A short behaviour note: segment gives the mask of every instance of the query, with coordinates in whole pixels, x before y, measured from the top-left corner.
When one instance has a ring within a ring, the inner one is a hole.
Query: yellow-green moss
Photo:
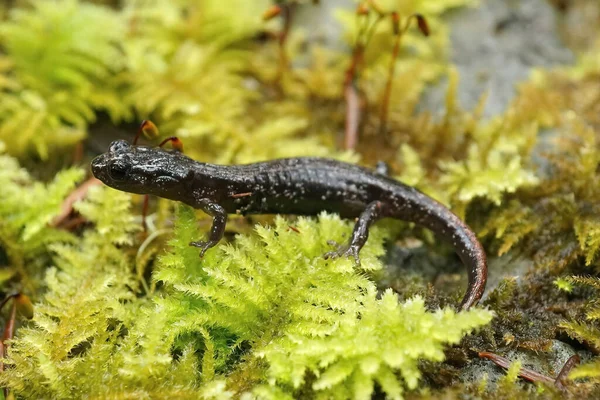
[[[579,287],[598,286],[595,278],[573,278],[569,275],[598,274],[600,194],[597,176],[600,126],[597,50],[581,55],[575,67],[533,73],[505,112],[488,120],[481,119],[486,95],[473,110],[464,110],[456,98],[461,79],[448,61],[448,31],[443,12],[461,6],[477,6],[473,0],[380,0],[374,2],[386,12],[398,11],[403,19],[415,11],[425,15],[432,29],[432,37],[423,38],[415,28],[407,31],[398,60],[392,60],[392,25],[388,19],[378,23],[355,81],[363,102],[360,146],[354,152],[340,152],[344,132],[344,76],[352,60],[349,49],[330,50],[307,40],[305,30],[294,19],[285,45],[289,63],[283,67],[276,37],[282,28],[281,16],[264,22],[261,13],[272,4],[266,1],[127,0],[114,7],[75,0],[16,2],[0,23],[0,259],[6,266],[0,273],[0,286],[4,292],[22,290],[35,300],[35,319],[29,324],[19,321],[0,384],[19,398],[370,398],[374,388],[398,399],[406,389],[435,397],[434,386],[457,396],[463,390],[490,399],[492,390],[488,384],[457,385],[458,368],[473,358],[472,350],[502,350],[503,346],[542,349],[536,339],[543,327],[559,327],[585,347],[597,351],[599,341],[597,291],[584,303]],[[175,134],[184,139],[186,154],[204,161],[239,163],[296,155],[328,156],[373,165],[380,158],[391,163],[397,176],[448,205],[477,229],[491,258],[520,256],[533,269],[519,281],[507,277],[486,302],[498,317],[476,336],[469,336],[452,351],[449,363],[441,364],[445,344],[455,344],[472,329],[489,323],[492,313],[481,309],[458,315],[449,310],[427,309],[421,298],[409,296],[419,284],[430,308],[440,304],[439,293],[419,283],[399,288],[402,303],[389,290],[378,298],[371,271],[382,267],[384,237],[393,240],[400,229],[383,224],[374,231],[363,253],[362,270],[354,267],[348,259],[329,262],[320,257],[327,249],[326,240],[345,240],[352,226],[329,214],[313,218],[276,219],[271,223],[241,229],[240,218],[229,220],[232,232],[245,232],[209,251],[200,261],[197,250],[187,245],[206,231],[206,219],[197,227],[196,213],[160,201],[148,237],[139,236],[138,198],[96,186],[75,208],[88,223],[73,233],[48,226],[61,211],[61,203],[83,175],[82,168],[55,171],[55,179],[42,183],[31,176],[49,175],[22,169],[14,156],[35,167],[35,160],[69,159],[73,145],[89,134],[90,124],[97,120],[116,123],[152,118],[164,136]],[[426,85],[448,76],[449,85],[442,119],[415,110]],[[570,374],[583,397],[598,383],[598,362],[595,358]],[[379,114],[390,63],[396,63],[388,119],[383,131]],[[350,46],[357,30],[355,10],[335,11]],[[505,398],[526,393],[516,384],[515,366],[498,388]],[[552,129],[541,153],[538,141],[542,129]],[[320,13],[319,7],[303,0],[296,5]]]

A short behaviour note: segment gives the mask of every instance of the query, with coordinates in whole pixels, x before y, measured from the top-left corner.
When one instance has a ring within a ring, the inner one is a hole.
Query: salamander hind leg
[[[354,227],[351,239],[347,245],[339,245],[333,241],[327,242],[332,245],[337,245],[339,249],[325,253],[324,258],[350,257],[351,256],[354,258],[356,265],[360,265],[360,261],[359,252],[365,244],[369,235],[368,229],[373,223],[382,217],[382,212],[383,204],[379,201],[376,201],[369,203],[358,219]]]
[[[207,199],[203,199],[198,203],[198,207],[208,214],[213,216],[213,220],[209,237],[207,241],[194,241],[189,243],[189,245],[200,248],[200,257],[203,257],[206,251],[216,245],[223,237],[225,230],[227,218],[227,213],[221,206]]]

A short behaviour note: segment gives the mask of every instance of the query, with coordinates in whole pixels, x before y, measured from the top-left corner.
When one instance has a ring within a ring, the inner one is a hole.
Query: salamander
[[[413,187],[406,185],[387,176],[385,165],[381,164],[374,170],[332,159],[308,157],[288,158],[243,165],[217,165],[195,161],[178,151],[144,146],[134,146],[123,140],[112,142],[108,152],[98,156],[90,163],[93,175],[109,186],[122,191],[140,194],[149,194],[181,202],[205,212],[214,218],[207,241],[196,241],[189,244],[200,248],[200,257],[223,238],[228,214],[280,214],[315,215],[322,211],[337,213],[342,217],[357,219],[348,244],[326,254],[325,257],[351,256],[360,264],[359,253],[367,240],[370,226],[379,219],[389,217],[411,222],[427,228],[449,241],[468,270],[468,287],[459,308],[467,309],[477,303],[483,294],[487,278],[487,264],[485,252],[472,230],[445,206]]]

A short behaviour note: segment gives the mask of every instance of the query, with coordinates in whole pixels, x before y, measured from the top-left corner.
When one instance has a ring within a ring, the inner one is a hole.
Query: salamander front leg
[[[355,224],[350,242],[346,245],[338,246],[338,250],[327,252],[324,256],[326,259],[331,258],[335,258],[344,256],[347,257],[351,256],[354,258],[356,265],[360,265],[359,252],[365,244],[369,235],[368,229],[373,223],[382,217],[382,212],[383,204],[379,201],[375,201],[370,203],[362,213]],[[329,244],[335,244],[335,241]]]
[[[200,248],[200,257],[202,257],[208,249],[215,246],[223,237],[225,230],[227,218],[227,214],[221,206],[208,199],[201,199],[198,204],[198,208],[202,209],[206,213],[212,216],[213,220],[208,240],[206,241],[196,241],[190,242],[190,246],[194,246]]]

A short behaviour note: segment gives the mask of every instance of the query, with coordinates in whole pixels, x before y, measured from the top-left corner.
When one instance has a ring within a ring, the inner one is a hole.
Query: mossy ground
[[[0,384],[15,398],[371,398],[524,398],[592,397],[600,395],[600,313],[598,303],[600,234],[598,169],[600,162],[600,42],[594,17],[600,15],[600,5],[582,0],[554,1],[558,30],[577,58],[573,65],[533,70],[502,113],[485,118],[486,94],[468,110],[457,99],[462,84],[472,76],[461,76],[449,59],[448,13],[479,4],[468,0],[378,0],[335,11],[347,46],[337,50],[324,46],[295,18],[297,11],[320,13],[322,7],[309,1],[272,2],[153,0],[102,1],[40,0],[4,4],[0,31],[0,286],[5,295],[20,291],[32,299],[35,316],[31,322],[20,315],[0,375]],[[239,163],[298,155],[328,156],[372,166],[386,160],[396,177],[447,204],[476,230],[490,258],[490,286],[480,308],[456,315],[450,308],[460,300],[466,275],[453,250],[422,229],[393,221],[379,222],[362,254],[362,268],[355,268],[349,260],[324,261],[327,240],[347,238],[352,225],[328,214],[307,218],[261,216],[229,219],[227,239],[200,261],[197,250],[186,245],[206,232],[211,221],[203,215],[160,199],[152,199],[148,233],[141,230],[141,198],[92,184],[71,212],[66,200],[85,181],[90,157],[104,151],[112,139],[132,137],[140,119],[152,119],[160,129],[160,137],[144,139],[152,144],[172,134],[183,138],[186,153],[196,159],[220,163]],[[503,376],[489,360],[478,359],[478,352],[495,352],[554,378],[569,355],[580,354],[584,365],[573,370],[564,388],[519,380],[517,363]],[[425,15],[432,33],[427,38],[415,26],[403,33],[397,55],[391,12],[397,12],[402,25],[415,12]],[[422,109],[423,93],[443,80],[448,81],[443,109]],[[360,116],[355,132],[345,121]],[[349,107],[349,92],[358,99],[356,108]],[[343,149],[353,133],[358,145]],[[8,322],[11,302],[2,312]]]

